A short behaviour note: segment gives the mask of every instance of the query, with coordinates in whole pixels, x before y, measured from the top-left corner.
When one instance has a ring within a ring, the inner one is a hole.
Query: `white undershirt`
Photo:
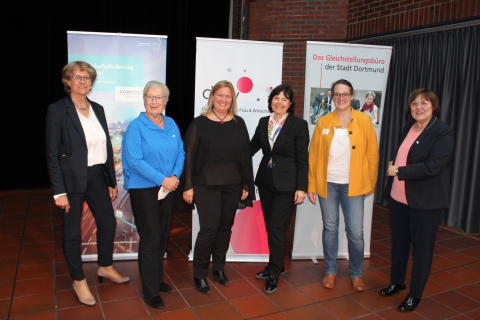
[[[339,128],[334,128],[334,136],[330,147],[328,167],[327,170],[327,182],[330,182],[342,184],[349,184],[349,176],[351,148],[347,128],[343,129]]]
[[[77,110],[78,115],[84,132],[87,145],[88,155],[88,162],[87,166],[92,166],[98,164],[103,164],[107,161],[106,142],[106,138],[105,133],[95,114],[90,107],[89,114],[89,119],[84,116]]]

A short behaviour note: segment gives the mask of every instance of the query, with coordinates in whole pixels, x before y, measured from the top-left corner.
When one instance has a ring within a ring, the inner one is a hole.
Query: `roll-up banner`
[[[227,80],[233,84],[236,90],[238,115],[244,119],[251,139],[261,117],[269,116],[268,105],[268,96],[273,88],[280,84],[282,79],[283,43],[274,43],[253,41],[197,38],[196,66],[195,105],[195,117],[200,115],[207,105],[208,98],[212,88],[218,81]],[[264,222],[257,189],[255,187],[256,197],[253,208],[249,207],[237,211],[226,261],[268,261],[268,245]],[[195,208],[192,213],[192,251],[189,256],[189,260],[193,260],[193,250],[199,229],[198,213]],[[255,174],[261,160],[262,155],[259,151],[252,160]]]
[[[123,178],[121,140],[130,122],[144,110],[143,99],[143,89],[146,83],[151,80],[157,80],[165,83],[166,71],[166,50],[167,36],[81,32],[68,31],[68,62],[79,60],[87,62],[97,70],[97,79],[88,98],[98,103],[104,107],[114,154],[115,168],[118,190],[118,198],[112,203],[117,221],[117,227],[114,242],[114,260],[137,259],[139,239],[130,203],[129,194],[123,187]],[[97,229],[94,218],[85,202],[81,220],[82,236],[82,261],[97,261],[96,233]]]
[[[392,48],[384,46],[378,46],[307,41],[306,60],[304,118],[309,124],[310,139],[314,131],[316,122],[318,118],[334,110],[335,106],[328,97],[332,83],[340,79],[346,79],[352,83],[354,90],[353,108],[366,113],[370,116],[379,142],[384,106],[384,100]],[[292,254],[292,259],[311,259],[324,258],[322,242],[323,223],[319,203],[314,205],[306,199],[303,204],[297,207],[295,230]],[[364,208],[364,234],[365,246],[364,257],[370,257],[371,228],[374,196],[372,195],[365,197]],[[338,258],[348,258],[348,248],[343,213],[340,207],[339,244]],[[373,107],[363,108],[367,100],[367,92],[370,97],[374,96]]]

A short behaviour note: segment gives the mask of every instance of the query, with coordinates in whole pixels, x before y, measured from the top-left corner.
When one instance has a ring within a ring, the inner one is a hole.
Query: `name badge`
[[[329,129],[325,128],[324,130],[323,128],[323,135],[327,135],[329,133]]]

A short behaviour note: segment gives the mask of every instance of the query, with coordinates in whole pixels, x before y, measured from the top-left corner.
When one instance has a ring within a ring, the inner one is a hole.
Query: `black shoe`
[[[404,291],[406,288],[406,283],[402,284],[403,285],[395,284],[391,283],[389,286],[379,291],[379,294],[383,296],[391,296],[395,293],[397,292]]]
[[[270,273],[270,270],[267,265],[264,269],[256,274],[256,278],[259,279],[267,279],[269,277]],[[285,274],[284,268],[279,276],[284,276]]]
[[[223,271],[217,271],[213,270],[213,275],[216,279],[219,284],[226,286],[229,284],[229,280],[228,278]]]
[[[206,280],[207,279],[200,279],[194,278],[196,288],[200,293],[207,294],[207,295],[211,293],[209,286]]]
[[[165,307],[165,304],[160,296],[156,296],[148,300],[147,301],[147,302],[151,307],[160,309]]]
[[[399,305],[398,310],[402,312],[409,312],[414,311],[416,307],[420,304],[421,300],[421,298],[418,298],[412,297],[408,295],[406,299]]]
[[[269,275],[269,276],[265,283],[265,287],[264,292],[267,294],[271,294],[277,290],[279,276]]]
[[[166,283],[164,283],[164,282],[160,284],[159,289],[160,292],[167,293],[172,292],[172,287]]]

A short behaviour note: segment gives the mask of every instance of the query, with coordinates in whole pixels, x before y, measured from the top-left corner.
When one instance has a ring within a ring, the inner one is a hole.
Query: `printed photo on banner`
[[[309,113],[308,122],[314,125],[319,118],[335,110],[335,106],[332,93],[330,87],[319,88],[317,87],[310,87]],[[354,109],[365,113],[371,117],[372,123],[375,127],[379,125],[379,119],[381,104],[382,92],[373,90],[355,90],[354,97],[351,104]],[[356,85],[352,82],[354,89]]]

